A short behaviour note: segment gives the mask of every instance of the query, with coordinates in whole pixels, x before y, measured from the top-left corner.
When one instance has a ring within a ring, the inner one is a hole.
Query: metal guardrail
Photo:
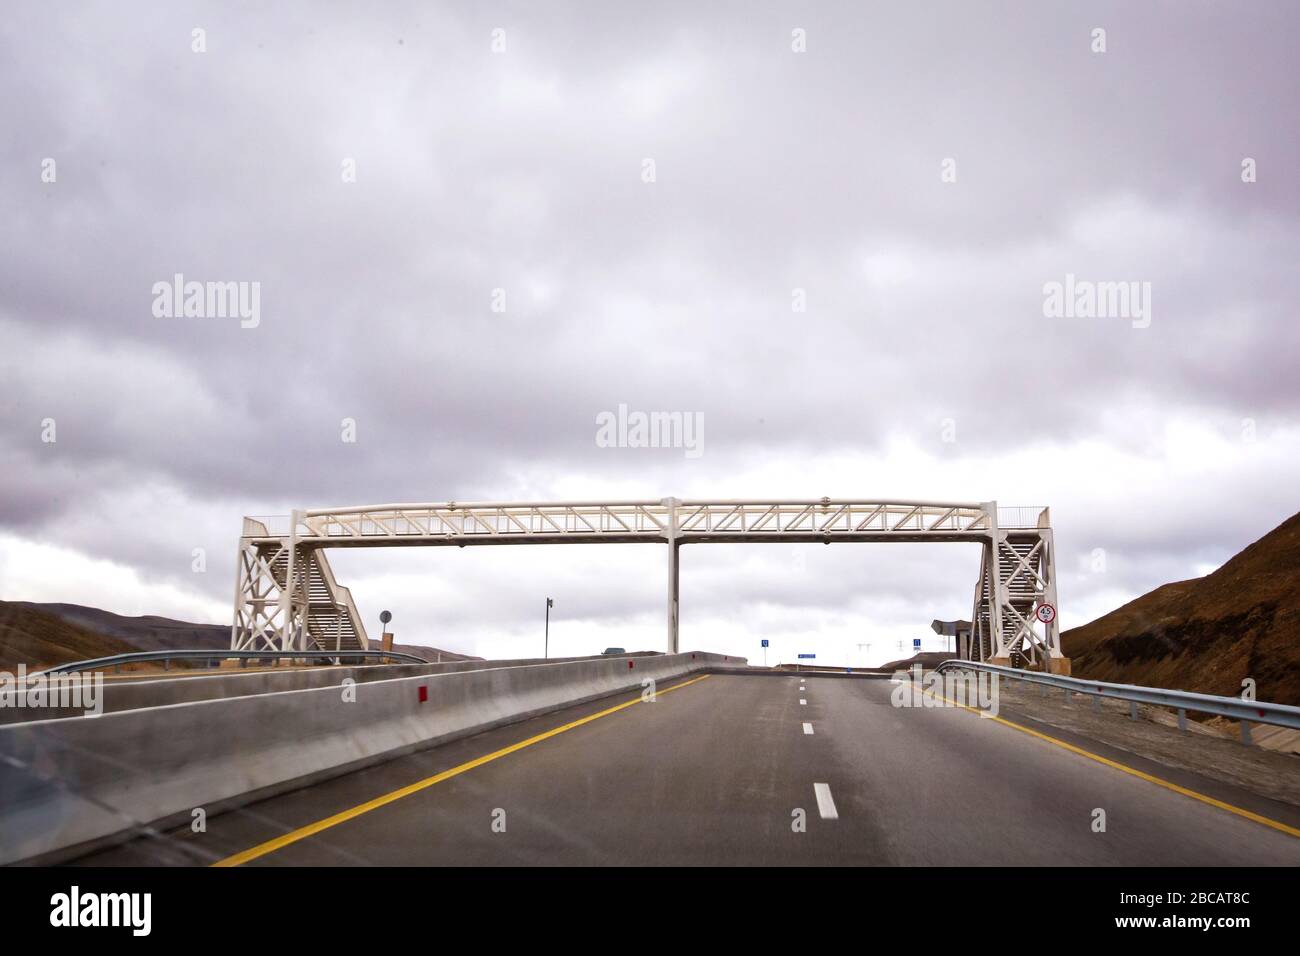
[[[1242,740],[1249,742],[1249,723],[1260,723],[1300,729],[1300,707],[1280,704],[1151,687],[1086,680],[959,659],[949,659],[935,666],[935,672],[950,668],[980,671],[1087,695],[1171,708],[1179,712],[1180,729],[1185,726],[1186,711],[1212,714],[1242,722]]]
[[[105,669],[128,663],[180,660],[276,660],[289,659],[326,660],[368,658],[386,659],[404,663],[431,663],[417,656],[400,652],[376,650],[293,651],[169,650],[171,651],[133,652],[59,665],[36,674],[29,675],[29,679],[52,674],[64,674],[90,670]]]

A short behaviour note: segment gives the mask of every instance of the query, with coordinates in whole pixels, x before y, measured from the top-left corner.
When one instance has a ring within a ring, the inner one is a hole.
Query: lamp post
[[[553,605],[553,599],[548,597],[546,600],[545,639],[544,648],[544,659],[549,659],[549,611]]]

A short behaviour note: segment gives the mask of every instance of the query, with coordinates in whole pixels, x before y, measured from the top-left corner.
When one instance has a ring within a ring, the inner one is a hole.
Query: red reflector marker
[[[423,685],[418,688],[418,700],[422,703],[427,701],[428,697],[428,687]]]
[[[629,669],[631,669],[634,667],[634,663],[631,659],[630,661],[629,659],[628,664]]]

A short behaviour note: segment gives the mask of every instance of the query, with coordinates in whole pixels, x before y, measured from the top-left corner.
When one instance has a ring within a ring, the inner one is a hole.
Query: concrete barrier
[[[455,661],[442,663],[333,666],[257,671],[227,670],[211,672],[197,671],[182,676],[142,675],[127,677],[104,677],[102,708],[105,713],[180,703],[339,685],[346,677],[360,683],[404,677],[537,664],[614,658],[602,657]],[[38,711],[12,706],[13,691],[0,691],[0,725],[60,717],[82,716],[82,710],[74,708],[48,708]],[[661,656],[642,652],[622,657]]]
[[[647,678],[660,683],[717,666],[740,663],[740,659],[698,652],[635,658],[608,658],[423,674],[355,684],[355,702],[346,702],[337,678],[330,686],[181,703],[108,713],[96,718],[74,717],[0,726],[0,864],[32,859],[51,863],[134,835],[147,826],[164,827],[188,821],[195,807],[212,814],[410,752],[590,700],[640,688]]]
[[[709,668],[711,673],[790,679],[795,678],[802,680],[807,678],[828,679],[892,679],[897,672],[859,669],[826,670],[815,672],[799,672],[744,665],[720,665]]]

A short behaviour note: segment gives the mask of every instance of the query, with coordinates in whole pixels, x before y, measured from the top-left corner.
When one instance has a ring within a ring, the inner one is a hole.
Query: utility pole
[[[549,611],[553,605],[553,599],[548,597],[546,600],[546,609],[544,655],[544,659],[549,659]]]

